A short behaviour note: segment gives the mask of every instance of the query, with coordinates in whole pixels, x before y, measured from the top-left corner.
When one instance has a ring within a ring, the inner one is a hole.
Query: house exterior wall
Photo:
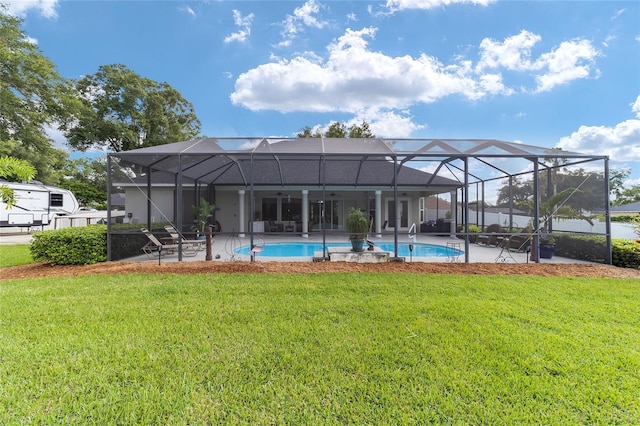
[[[215,203],[217,208],[215,212],[215,219],[220,225],[223,232],[237,232],[249,233],[251,216],[250,203],[250,191],[246,189],[244,195],[240,195],[239,189],[223,189],[217,188],[215,192]],[[351,208],[355,208],[369,211],[370,206],[374,206],[375,191],[363,191],[327,190],[325,196],[327,200],[339,200],[342,204],[340,224],[344,224],[344,218]],[[152,221],[157,222],[169,221],[176,224],[177,220],[174,214],[174,187],[153,187],[152,192]],[[261,212],[263,198],[278,198],[278,221],[284,223],[288,220],[283,216],[282,209],[287,200],[287,196],[302,199],[302,189],[260,190],[254,190],[256,212]],[[128,187],[126,191],[125,212],[133,214],[131,219],[143,224],[147,221],[147,202],[145,194],[136,188]],[[401,191],[407,194],[399,198],[409,201],[408,226],[399,228],[403,231],[407,230],[415,223],[419,233],[420,225],[420,206],[419,199],[427,194],[422,191]],[[193,224],[193,215],[191,210],[195,197],[192,188],[184,188],[183,193],[183,229],[188,230]],[[387,190],[381,192],[381,224],[389,219],[387,202],[393,199],[393,191]],[[318,190],[309,190],[308,202],[312,206],[318,203],[322,196],[322,192]],[[425,220],[435,219],[435,209],[429,209],[425,203]],[[239,207],[241,198],[244,203],[244,210]],[[393,225],[388,224],[386,230],[393,229]],[[266,220],[261,216],[260,221]],[[281,191],[281,195],[275,194]]]
[[[174,222],[174,192],[173,188],[156,187],[152,189],[152,200],[153,202],[151,214],[153,222],[169,221]],[[134,187],[127,187],[125,190],[125,208],[126,216],[131,213],[131,222],[145,224],[147,219],[147,201],[146,194]]]

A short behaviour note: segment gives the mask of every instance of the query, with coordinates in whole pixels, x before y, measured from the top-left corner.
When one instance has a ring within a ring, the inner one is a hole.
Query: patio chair
[[[179,250],[180,246],[178,243],[172,243],[164,244],[147,229],[145,228],[141,228],[141,232],[150,240],[142,248],[143,252],[151,258],[162,256],[163,253],[168,254],[174,254]],[[182,244],[182,254],[185,256],[195,256],[197,252],[192,245],[186,244]]]
[[[478,235],[477,240],[476,239],[477,244],[483,244],[487,246],[487,247],[492,246],[496,247],[503,241],[503,236],[499,235],[502,231],[502,228],[500,224],[491,224],[486,227],[484,233]]]
[[[512,251],[521,252],[530,252],[530,244],[532,232],[529,228],[525,228],[519,234],[511,235],[506,239],[505,243],[508,250]]]
[[[284,230],[284,225],[280,223],[276,223],[275,221],[271,220],[269,222],[269,232],[283,232]]]
[[[201,250],[204,248],[206,241],[201,239],[195,240],[188,240],[183,237],[174,226],[170,225],[165,225],[165,229],[172,239],[172,242],[177,244],[179,240],[182,241],[182,245],[187,244],[192,246],[197,251]],[[212,243],[213,241],[213,235],[212,237]]]

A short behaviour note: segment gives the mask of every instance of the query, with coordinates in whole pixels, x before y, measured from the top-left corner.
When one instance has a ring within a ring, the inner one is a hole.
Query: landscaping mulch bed
[[[491,275],[522,275],[557,276],[631,278],[640,278],[640,270],[593,264],[538,264],[532,263],[524,264],[502,263],[424,263],[394,262],[384,263],[306,262],[228,262],[197,261],[193,262],[164,262],[160,265],[152,262],[106,262],[92,265],[72,266],[54,266],[43,263],[36,263],[0,269],[0,280],[58,276],[78,276],[91,274],[150,273],[182,274],[205,273],[317,273],[362,272],[401,273]]]

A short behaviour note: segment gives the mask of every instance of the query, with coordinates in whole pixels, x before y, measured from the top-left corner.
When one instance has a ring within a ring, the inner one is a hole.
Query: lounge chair
[[[500,244],[503,239],[503,236],[499,234],[502,233],[502,228],[500,224],[491,224],[486,227],[484,233],[478,235],[477,240],[476,239],[477,244],[483,244],[487,246],[492,246],[496,247]]]
[[[143,252],[151,258],[162,256],[164,254],[175,254],[180,248],[180,244],[171,242],[173,243],[164,244],[159,240],[146,228],[141,228],[141,232],[150,240],[142,248]],[[198,253],[191,244],[182,244],[182,254],[185,256],[194,256]]]
[[[205,240],[188,240],[183,237],[174,226],[170,225],[166,225],[164,228],[171,237],[173,241],[176,245],[178,241],[182,241],[183,246],[185,244],[192,245],[196,251],[202,250],[205,245]]]

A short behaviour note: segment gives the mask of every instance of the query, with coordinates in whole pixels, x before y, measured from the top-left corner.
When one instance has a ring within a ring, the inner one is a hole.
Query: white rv
[[[16,204],[10,209],[0,200],[0,227],[32,227],[48,225],[55,216],[74,214],[79,210],[79,203],[71,191],[52,186],[45,185],[36,181],[28,183],[9,182],[0,179],[0,185],[6,185],[14,191],[16,198]]]

